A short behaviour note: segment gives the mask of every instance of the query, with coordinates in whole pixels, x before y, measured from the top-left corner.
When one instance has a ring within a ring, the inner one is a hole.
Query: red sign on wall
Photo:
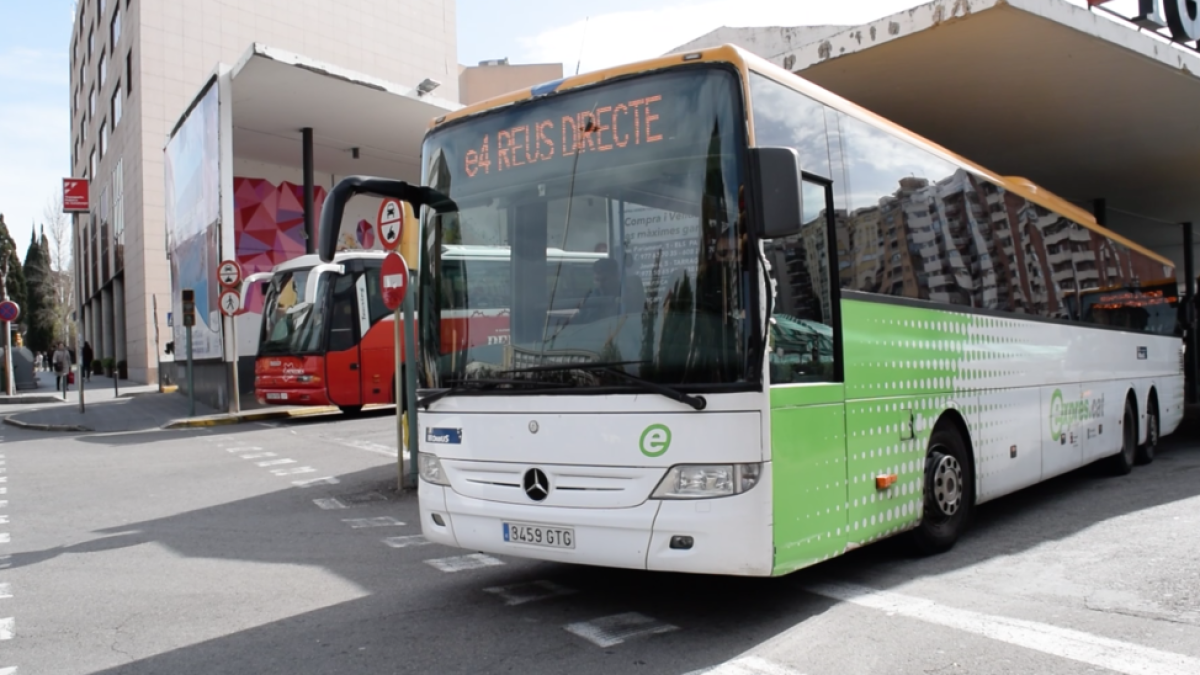
[[[73,213],[88,212],[90,208],[89,203],[89,183],[88,179],[63,178],[63,211],[67,213]]]

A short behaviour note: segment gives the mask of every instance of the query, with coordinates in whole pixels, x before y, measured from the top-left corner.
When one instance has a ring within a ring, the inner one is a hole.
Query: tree
[[[17,252],[17,247],[10,235],[2,214],[0,214],[0,274],[5,277],[5,289],[7,299],[14,301],[24,310],[26,304],[26,285],[20,258]]]
[[[46,249],[38,240],[36,233],[32,233],[23,268],[26,284],[27,307],[23,309],[24,322],[28,327],[26,334],[26,346],[35,351],[49,351],[55,341],[56,335],[55,327],[58,316],[53,272],[51,271]],[[41,241],[45,241],[44,233]]]
[[[56,192],[47,201],[43,210],[44,228],[43,233],[43,245],[48,253],[47,257],[52,275],[55,300],[54,305],[56,314],[55,333],[58,338],[72,344],[75,327],[71,320],[75,305],[75,276],[72,264],[72,236],[69,217],[62,210],[61,194]],[[49,236],[44,235],[48,230]]]

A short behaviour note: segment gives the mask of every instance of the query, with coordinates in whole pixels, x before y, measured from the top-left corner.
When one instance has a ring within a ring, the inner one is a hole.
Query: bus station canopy
[[[1110,228],[1182,264],[1182,229],[1170,223],[1200,220],[1200,53],[1105,13],[1057,0],[937,0],[865,25],[828,32],[803,44],[792,43],[764,53],[760,46],[781,42],[762,39],[742,45],[771,61],[896,122],[998,173],[1025,177],[1090,210],[1095,199],[1106,199]],[[781,29],[760,29],[772,35]]]
[[[414,181],[419,179],[421,141],[432,119],[461,106],[430,94],[421,95],[416,88],[389,82],[255,43],[231,71],[232,93],[233,146],[235,158],[286,166],[302,166],[302,128],[313,128],[314,170],[320,174],[347,175],[374,175]]]

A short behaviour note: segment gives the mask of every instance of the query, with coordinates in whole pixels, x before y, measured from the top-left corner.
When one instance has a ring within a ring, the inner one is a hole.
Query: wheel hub
[[[932,484],[933,500],[942,514],[948,517],[956,514],[961,507],[963,492],[962,470],[961,465],[957,459],[951,455],[941,455],[934,468],[932,478]]]

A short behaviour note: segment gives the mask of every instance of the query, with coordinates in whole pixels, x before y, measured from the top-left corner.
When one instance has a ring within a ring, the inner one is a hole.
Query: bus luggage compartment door
[[[329,304],[329,327],[326,356],[326,375],[327,389],[331,403],[342,407],[362,405],[362,370],[359,327],[359,308],[356,300],[354,277],[349,274],[336,276]]]

